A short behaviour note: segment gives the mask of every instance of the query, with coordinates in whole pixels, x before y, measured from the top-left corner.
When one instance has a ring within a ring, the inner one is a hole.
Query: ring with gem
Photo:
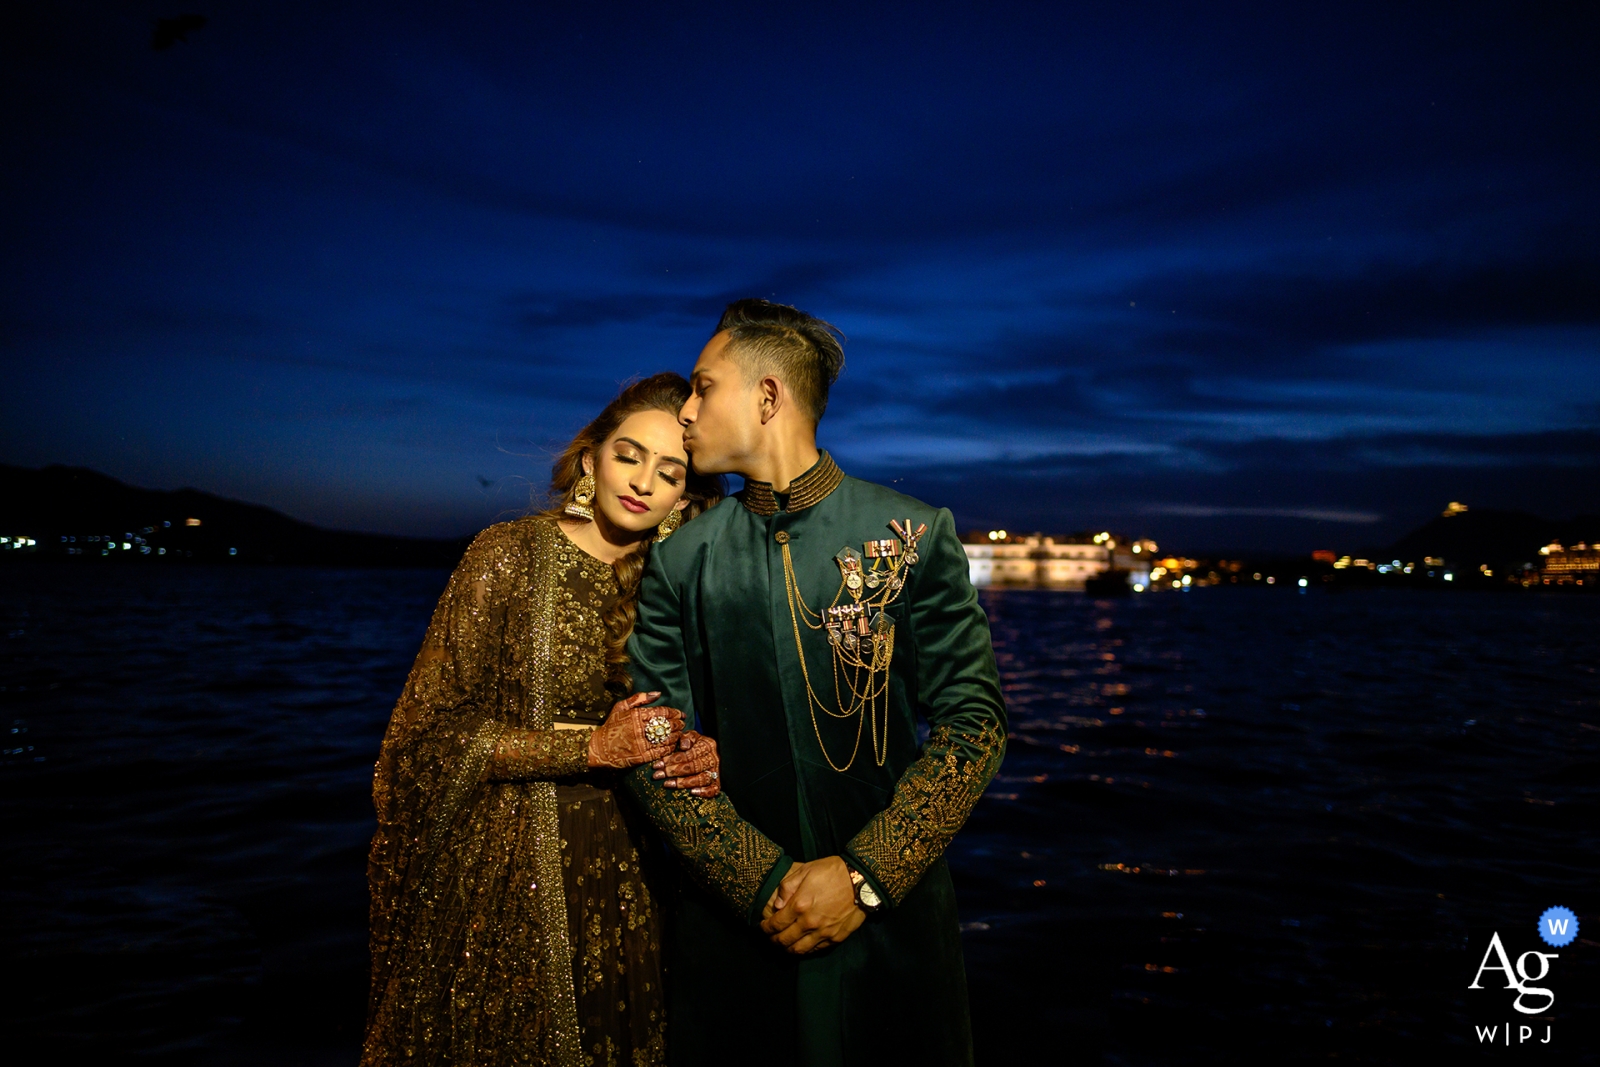
[[[657,746],[664,744],[670,739],[672,731],[671,725],[668,719],[662,716],[653,716],[645,721],[643,727],[646,740],[651,744]]]

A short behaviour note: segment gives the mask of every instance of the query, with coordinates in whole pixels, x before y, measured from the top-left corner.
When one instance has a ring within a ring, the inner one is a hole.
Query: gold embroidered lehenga
[[[605,690],[603,614],[619,594],[612,568],[582,551],[548,518],[536,517],[493,526],[475,540],[449,582],[384,737],[373,786],[378,825],[370,856],[372,983],[363,1065],[651,1065],[665,1062],[660,916],[646,881],[648,858],[635,808],[618,803],[616,773],[587,770],[588,730],[556,730],[555,721],[598,726],[614,699]],[[692,809],[713,806],[683,798]]]

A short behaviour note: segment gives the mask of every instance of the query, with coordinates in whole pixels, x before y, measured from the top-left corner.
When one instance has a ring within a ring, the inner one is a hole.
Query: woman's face
[[[593,455],[584,457],[585,472],[594,474],[597,490],[595,505],[611,525],[636,534],[656,527],[672,509],[682,509],[687,503],[683,496],[688,470],[682,446],[682,430],[673,415],[657,410],[647,410],[630,415]]]

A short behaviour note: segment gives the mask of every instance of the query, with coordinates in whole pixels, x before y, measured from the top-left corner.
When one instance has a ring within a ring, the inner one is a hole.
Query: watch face
[[[860,886],[860,898],[862,903],[870,907],[875,907],[879,906],[881,902],[874,890],[869,884],[863,882]]]

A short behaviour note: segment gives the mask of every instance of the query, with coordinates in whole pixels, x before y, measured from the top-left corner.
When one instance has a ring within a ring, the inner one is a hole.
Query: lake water
[[[1597,827],[1600,823],[1600,597],[1217,588],[1108,601],[1057,591],[985,591],[1012,718],[1008,761],[950,853],[961,901],[980,1064],[1233,1062],[1267,1052],[1284,1061],[1411,1063],[1426,1055],[1587,1059],[1600,1045]],[[0,777],[7,1062],[354,1063],[366,994],[364,851],[371,831],[370,772],[384,724],[446,575],[420,571],[12,566],[0,571],[0,705],[8,731]],[[1535,919],[1549,905],[1570,906],[1586,926],[1551,965],[1555,1008],[1535,1019],[1511,1011],[1512,990],[1467,990],[1493,932],[1514,955],[1536,947]],[[1488,1051],[1473,1024],[1510,1019],[1554,1028],[1552,1046]]]

